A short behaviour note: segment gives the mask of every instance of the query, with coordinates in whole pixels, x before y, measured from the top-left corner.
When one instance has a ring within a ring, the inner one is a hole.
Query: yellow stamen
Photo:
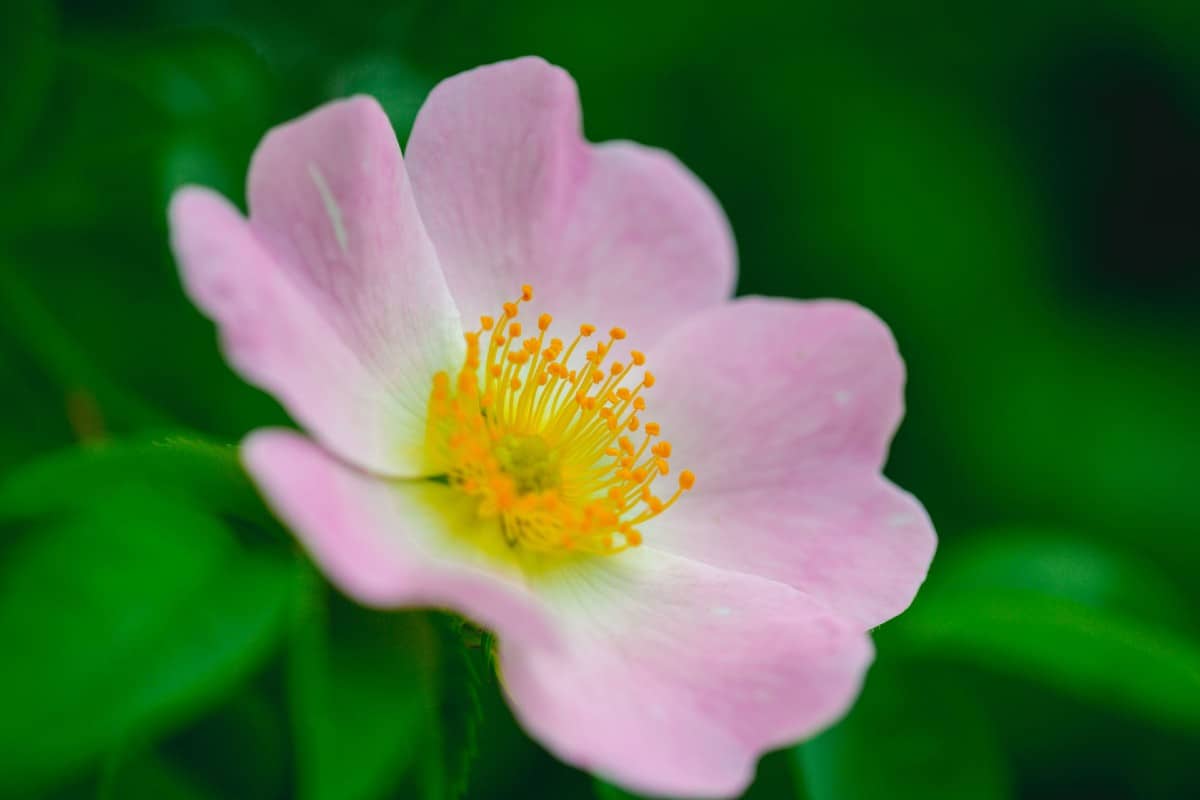
[[[498,317],[481,316],[479,330],[466,333],[467,355],[454,381],[446,372],[436,374],[430,398],[429,441],[432,454],[444,468],[449,484],[472,500],[478,517],[497,520],[497,530],[511,548],[549,554],[614,554],[641,544],[643,536],[636,528],[664,511],[695,484],[695,476],[686,469],[679,473],[677,490],[665,501],[652,492],[656,481],[670,474],[671,444],[661,438],[658,423],[638,421],[647,404],[641,393],[655,385],[655,376],[646,370],[634,378],[630,373],[647,362],[643,352],[630,350],[627,361],[609,360],[614,344],[626,339],[626,331],[618,326],[579,359],[575,354],[579,344],[597,332],[595,325],[583,324],[569,346],[556,337],[544,343],[554,318],[548,313],[537,317],[537,335],[521,340],[520,305],[533,299],[532,287],[525,285],[518,300],[503,303]],[[627,434],[641,429],[642,441],[636,445]]]

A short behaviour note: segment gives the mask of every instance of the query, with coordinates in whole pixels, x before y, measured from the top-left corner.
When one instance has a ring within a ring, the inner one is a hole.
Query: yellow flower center
[[[614,344],[626,337],[622,329],[614,328],[590,350],[585,343],[597,332],[593,325],[582,325],[571,344],[547,336],[553,320],[548,313],[537,318],[537,334],[524,338],[518,317],[521,303],[532,300],[532,289],[526,285],[519,299],[504,304],[498,317],[482,316],[479,330],[466,333],[467,355],[454,381],[446,371],[435,374],[430,403],[428,438],[432,454],[443,466],[449,484],[473,500],[478,516],[496,519],[506,544],[542,553],[579,553],[614,554],[642,543],[638,526],[668,509],[696,480],[689,470],[679,472],[676,490],[665,501],[652,492],[657,479],[670,473],[671,444],[660,438],[660,425],[639,419],[646,407],[643,392],[654,385],[654,374],[643,370],[635,380],[630,373],[646,364],[644,354],[630,350],[626,364],[609,358]]]

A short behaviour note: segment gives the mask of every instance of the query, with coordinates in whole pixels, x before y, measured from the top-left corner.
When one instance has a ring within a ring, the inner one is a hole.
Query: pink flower
[[[459,612],[496,632],[502,684],[519,722],[558,757],[636,790],[669,795],[731,796],[748,786],[759,753],[810,736],[848,710],[873,654],[867,630],[904,610],[924,578],[936,542],[922,505],[879,474],[902,411],[903,367],[888,329],[871,313],[846,302],[731,298],[736,256],[727,222],[711,194],[669,154],[622,141],[591,146],[582,139],[575,85],[565,72],[532,57],[465,72],[438,85],[418,115],[404,162],[386,116],[369,97],[335,102],[268,133],[252,159],[248,184],[249,220],[211,190],[182,188],[171,203],[172,240],[190,297],[217,323],[228,360],[245,379],[275,395],[313,438],[282,430],[254,431],[243,444],[244,462],[270,503],[336,585],[364,604],[380,607],[434,606]]]

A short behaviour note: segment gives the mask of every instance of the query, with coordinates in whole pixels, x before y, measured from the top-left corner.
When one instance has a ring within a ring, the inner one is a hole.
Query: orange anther
[[[679,475],[679,490],[664,500],[650,491],[656,478],[671,474],[671,444],[658,439],[660,425],[641,421],[647,403],[641,395],[657,381],[645,368],[646,354],[633,350],[624,360],[609,362],[615,342],[628,338],[625,329],[614,327],[590,348],[581,341],[599,332],[595,325],[583,324],[568,350],[560,338],[546,338],[554,317],[547,313],[536,314],[537,330],[523,336],[518,306],[533,299],[532,287],[523,286],[520,296],[504,304],[500,316],[479,316],[480,328],[464,333],[465,355],[460,369],[434,375],[428,415],[447,463],[451,487],[470,496],[482,517],[499,518],[506,525],[510,545],[538,551],[571,549],[592,554],[616,554],[643,543],[642,533],[634,528],[633,519],[655,517],[695,484],[694,474],[685,470]],[[558,486],[532,491],[517,490],[532,465],[504,458],[505,441],[513,437],[540,436],[567,460],[579,460],[580,492],[565,494]],[[624,380],[636,365],[642,377]]]

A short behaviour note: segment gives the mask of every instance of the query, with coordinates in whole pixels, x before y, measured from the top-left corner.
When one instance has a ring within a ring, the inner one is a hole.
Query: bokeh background
[[[565,67],[579,80],[589,139],[628,138],[672,150],[711,186],[730,216],[740,245],[740,293],[856,299],[891,324],[909,366],[908,416],[896,439],[887,473],[925,501],[942,539],[929,581],[909,613],[877,630],[879,659],[851,716],[813,742],[766,757],[748,798],[1179,798],[1200,796],[1200,173],[1200,5],[1173,1],[968,4],[603,2],[270,2],[5,0],[0,9],[0,680],[0,797],[142,798],[617,798],[625,795],[555,761],[517,729],[502,702],[479,634],[435,613],[375,614],[354,607],[321,582],[255,498],[229,447],[251,428],[286,421],[275,402],[243,384],[220,361],[212,328],[184,299],[166,244],[165,203],[181,182],[211,184],[239,202],[251,149],[267,129],[336,96],[368,91],[384,104],[403,143],[422,98],[439,79],[478,64],[533,52]]]

